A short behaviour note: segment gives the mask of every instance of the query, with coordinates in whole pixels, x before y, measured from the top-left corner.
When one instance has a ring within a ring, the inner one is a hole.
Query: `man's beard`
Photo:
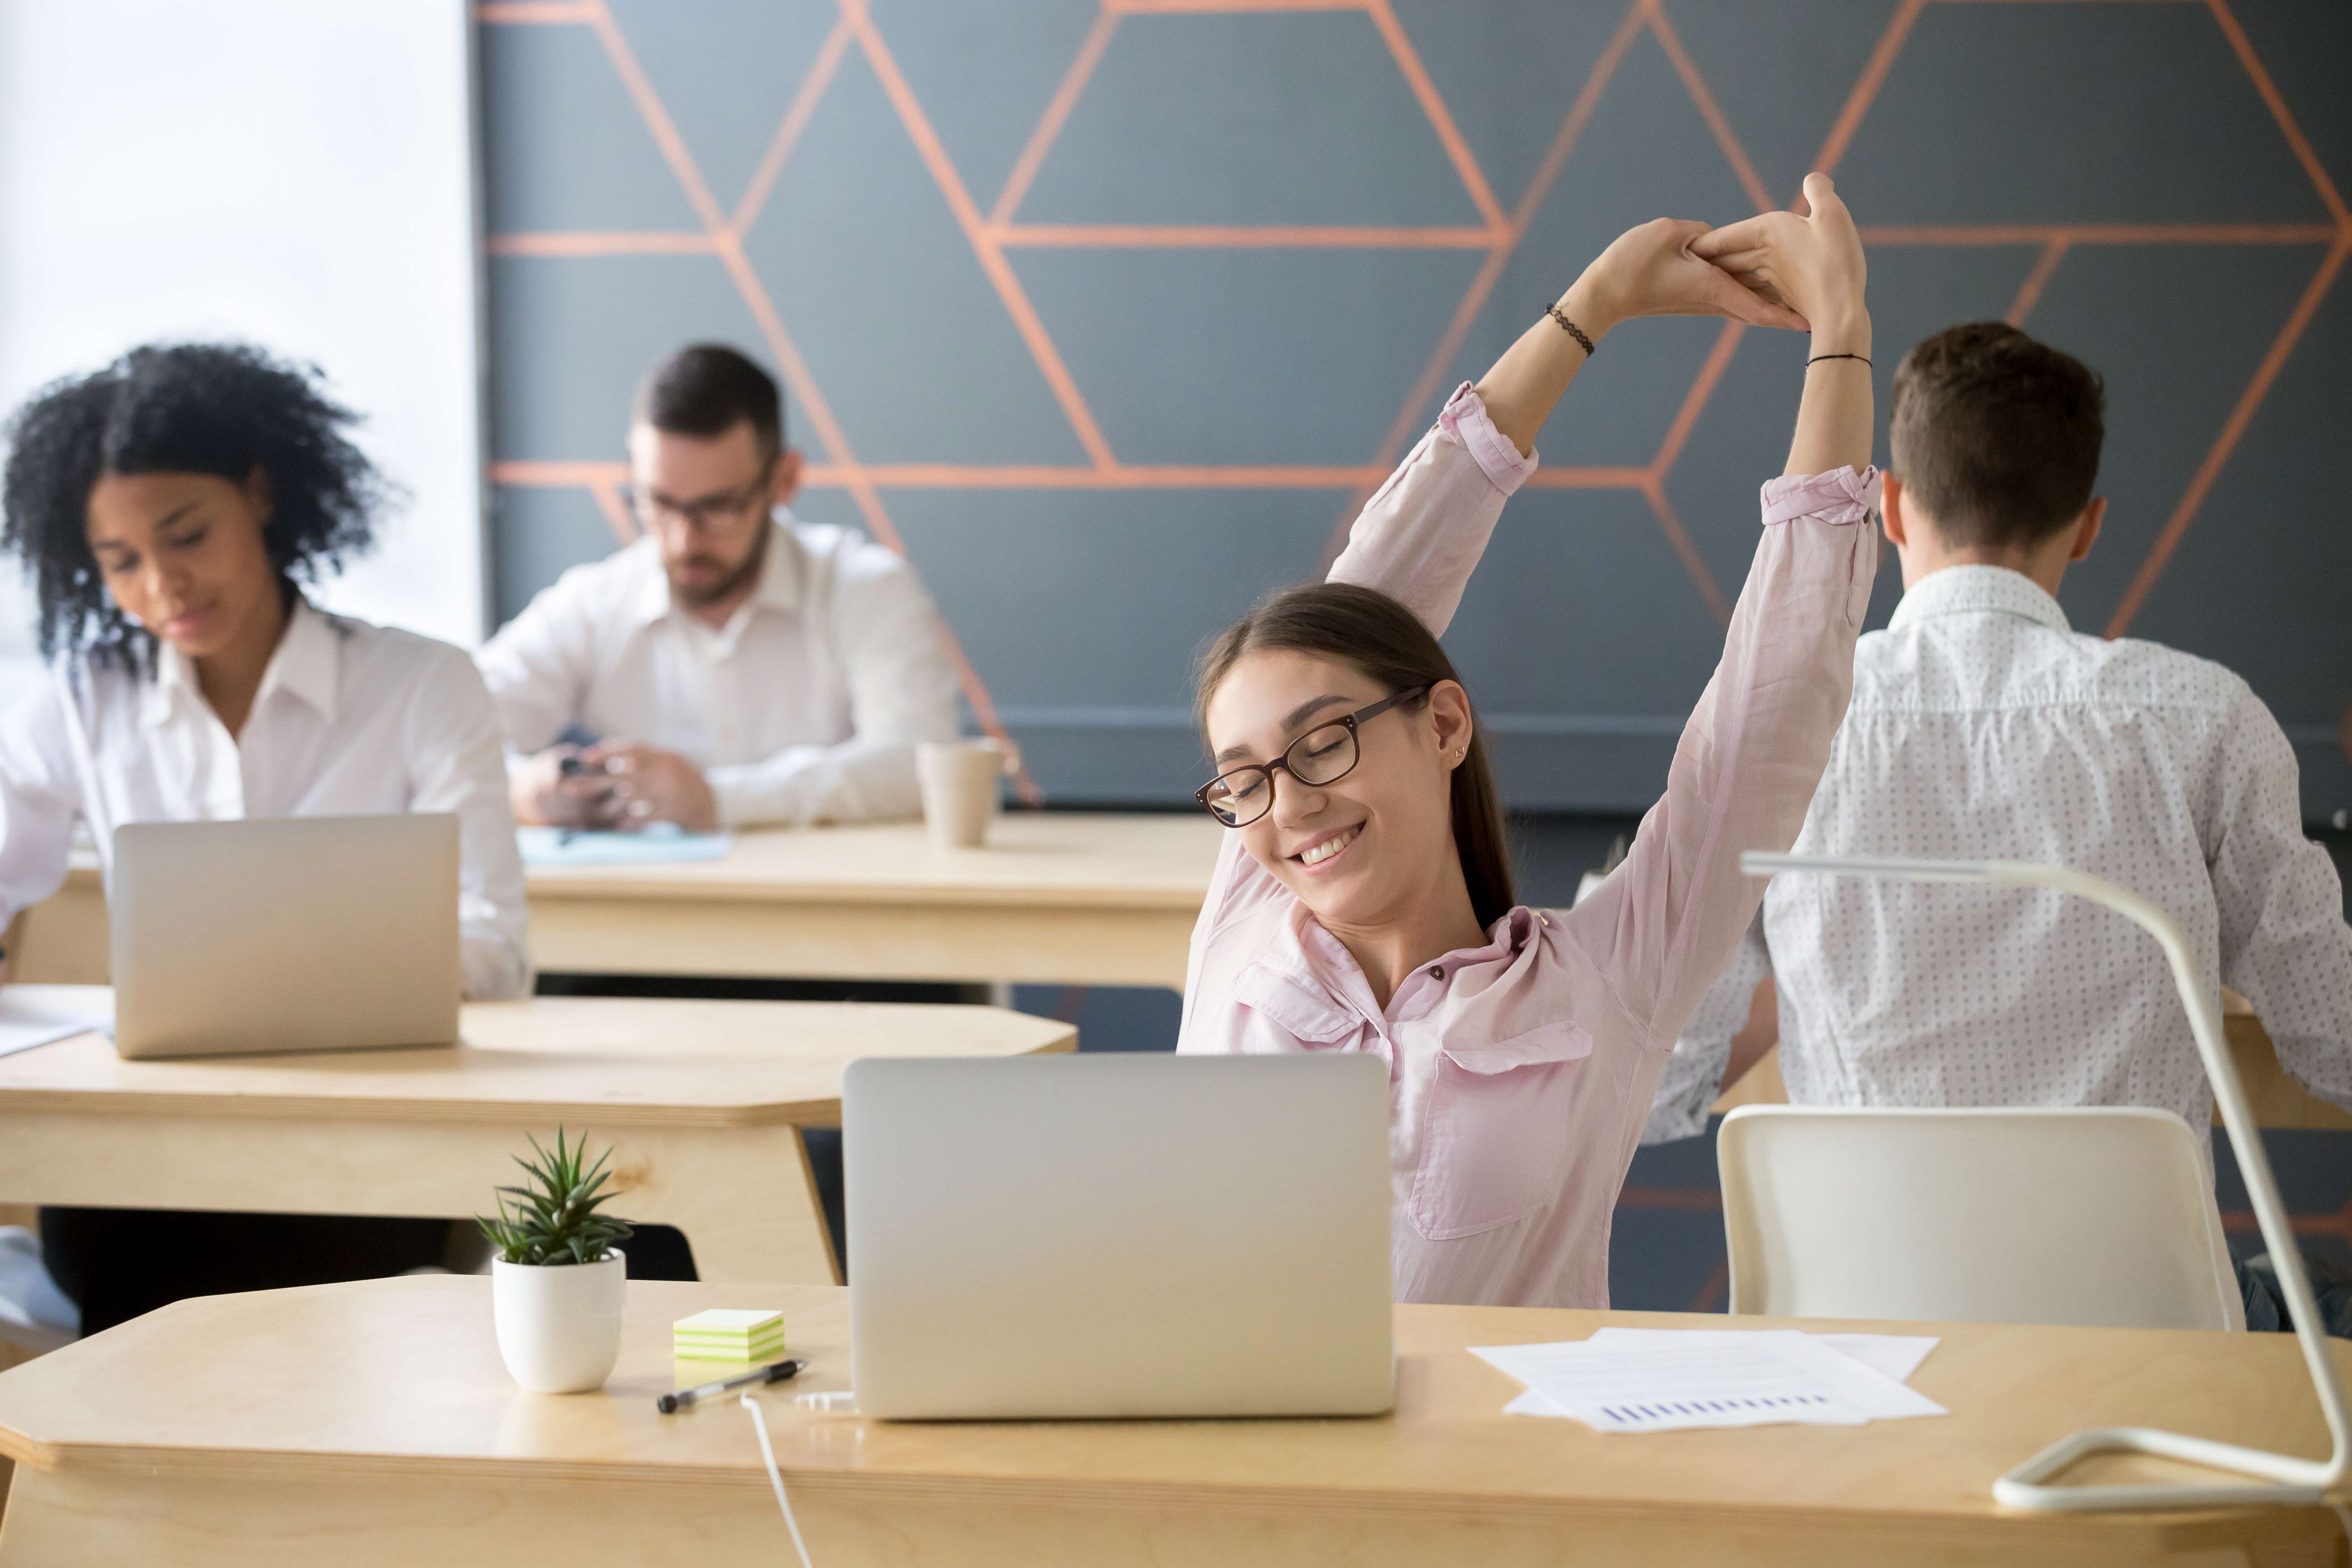
[[[740,566],[706,587],[681,582],[675,570],[667,573],[673,599],[689,608],[700,608],[725,601],[756,581],[762,568],[773,525],[762,517],[759,532]]]

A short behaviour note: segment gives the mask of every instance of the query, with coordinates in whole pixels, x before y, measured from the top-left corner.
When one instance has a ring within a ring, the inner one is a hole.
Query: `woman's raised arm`
[[[1826,178],[1814,174],[1805,184],[1812,215],[1770,214],[1701,237],[1695,248],[1808,318],[1816,335],[1786,475],[1762,486],[1762,534],[1728,629],[1721,660],[1681,737],[1664,796],[1646,816],[1627,859],[1592,896],[1562,917],[1564,926],[1601,968],[1624,1010],[1664,1051],[1734,951],[1761,900],[1764,883],[1742,876],[1737,861],[1743,850],[1785,850],[1799,833],[1851,695],[1853,651],[1875,574],[1877,479],[1869,467],[1873,387],[1866,365],[1842,356],[1868,353],[1869,322],[1863,298],[1864,263],[1858,235]]]
[[[1869,466],[1874,431],[1871,321],[1864,304],[1865,259],[1853,222],[1827,174],[1811,174],[1803,182],[1810,216],[1785,211],[1765,214],[1706,234],[1694,240],[1692,249],[1757,292],[1800,311],[1812,336],[1802,396],[1784,475],[1810,475],[1849,466],[1859,472]]]

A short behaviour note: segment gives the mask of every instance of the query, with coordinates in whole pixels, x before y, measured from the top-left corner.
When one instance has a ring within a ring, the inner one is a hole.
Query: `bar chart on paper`
[[[1944,1408],[1908,1388],[1904,1381],[1934,1345],[1933,1339],[1851,1335],[1814,1336],[1793,1331],[1650,1331],[1611,1328],[1585,1341],[1475,1349],[1473,1352],[1528,1385],[1506,1409],[1512,1414],[1571,1417],[1603,1432],[1622,1433],[1786,1424],[1842,1425],[1946,1414]]]

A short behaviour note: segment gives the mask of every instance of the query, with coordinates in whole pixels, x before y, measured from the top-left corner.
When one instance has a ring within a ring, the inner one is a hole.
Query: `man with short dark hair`
[[[496,635],[478,656],[509,741],[513,810],[523,823],[630,827],[665,820],[695,831],[765,823],[804,824],[908,816],[919,811],[913,746],[953,738],[958,731],[955,679],[933,605],[907,562],[851,529],[799,522],[786,508],[800,483],[801,455],[788,447],[776,383],[747,356],[722,345],[692,345],[656,366],[638,393],[628,438],[631,506],[642,536],[608,558],[568,571]]]
[[[2352,940],[2334,866],[2303,831],[2296,763],[2279,725],[2242,679],[2219,665],[2148,642],[2074,633],[2055,598],[2065,569],[2095,543],[2106,503],[2094,493],[2103,435],[2103,384],[2080,363],[1998,322],[1954,327],[1917,345],[1895,374],[1882,526],[1899,556],[1906,593],[1887,628],[1859,640],[1853,701],[1794,851],[1808,854],[2019,859],[2063,864],[2117,882],[2158,902],[2188,931],[2206,975],[2251,999],[2290,1073],[2319,1097],[2352,1108]],[[1645,1142],[1700,1133],[1759,982],[1777,976],[1781,1074],[1800,1104],[1906,1107],[2142,1105],[2175,1110],[2201,1132],[2210,1124],[2213,1096],[2163,956],[2138,929],[2102,907],[2056,893],[1840,879],[1775,880],[1746,946],[1688,1024],[1662,1078]]]

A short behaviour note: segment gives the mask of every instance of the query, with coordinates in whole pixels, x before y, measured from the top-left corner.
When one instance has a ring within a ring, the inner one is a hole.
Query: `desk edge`
[[[2190,1513],[2011,1513],[1986,1503],[1981,1510],[1881,1513],[1860,1508],[1680,1500],[1560,1499],[1459,1491],[1333,1490],[1282,1486],[1158,1482],[1129,1478],[1097,1480],[795,1468],[786,1464],[790,1488],[802,1495],[888,1501],[981,1501],[1000,1505],[1391,1519],[1559,1521],[1563,1525],[1595,1519],[1717,1523],[1727,1529],[1802,1530],[1885,1536],[1891,1542],[1982,1540],[1989,1531],[2076,1537],[2112,1547],[2135,1542],[2174,1549],[2295,1538],[2336,1522],[2326,1509],[2210,1510]],[[766,1477],[757,1466],[600,1464],[414,1454],[366,1458],[269,1449],[218,1449],[35,1442],[0,1426],[0,1455],[41,1471],[85,1474],[166,1472],[215,1478],[428,1480],[501,1487],[514,1484],[767,1490]]]

